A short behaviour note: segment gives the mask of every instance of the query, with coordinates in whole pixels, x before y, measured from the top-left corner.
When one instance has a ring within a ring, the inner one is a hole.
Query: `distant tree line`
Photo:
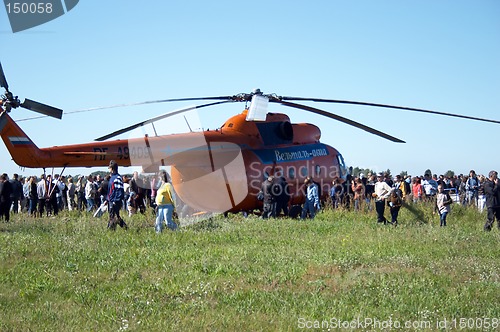
[[[377,173],[373,170],[368,168],[352,167],[350,169],[350,174],[354,177],[358,177],[362,172],[366,177],[368,173],[375,174]],[[455,176],[455,172],[451,170],[448,170],[447,172],[443,174],[445,177],[452,178]],[[428,173],[430,174],[434,174],[429,168],[420,174],[412,174],[412,176],[416,176],[421,175]],[[404,178],[410,174],[406,171],[402,171],[398,174],[400,175]],[[391,169],[387,169],[384,173],[388,174],[390,177],[391,173]]]

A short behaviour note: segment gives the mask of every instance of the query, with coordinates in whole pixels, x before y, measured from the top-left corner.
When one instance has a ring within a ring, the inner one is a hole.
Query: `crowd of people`
[[[464,205],[475,205],[482,211],[485,206],[484,184],[488,178],[482,175],[477,176],[474,170],[471,170],[469,175],[457,175],[452,177],[438,176],[427,172],[422,176],[403,176],[399,175],[393,176],[383,172],[376,175],[369,173],[367,177],[361,172],[356,178],[348,175],[346,180],[338,178],[334,179],[330,195],[335,208],[341,206],[349,208],[354,203],[354,209],[360,209],[362,200],[368,202],[372,199],[376,184],[380,177],[391,189],[396,188],[400,190],[400,194],[405,201],[411,201],[415,203],[435,198],[438,191],[438,186],[441,185],[444,191],[454,195],[457,201]]]
[[[356,177],[348,176],[345,181],[338,178],[334,180],[330,193],[330,198],[334,208],[342,207],[349,208],[353,205],[356,211],[364,207],[370,209],[374,203],[377,214],[377,221],[381,223],[397,225],[398,212],[404,203],[434,202],[435,210],[440,216],[440,226],[446,226],[446,219],[453,202],[466,206],[476,207],[480,212],[487,209],[487,221],[484,227],[486,231],[490,230],[495,218],[500,217],[500,186],[498,186],[497,171],[490,171],[488,176],[478,175],[471,169],[468,175],[457,175],[449,178],[443,175],[438,176],[427,171],[421,176],[405,176],[397,175],[393,177],[386,173],[379,173],[375,175],[370,173],[366,177],[362,172]],[[386,206],[389,207],[391,218],[390,222],[385,218],[384,213]]]
[[[22,210],[26,211],[30,217],[56,216],[60,210],[67,210],[94,211],[100,206],[107,201],[109,183],[112,177],[112,173],[104,177],[100,175],[79,176],[76,180],[72,177],[42,174],[40,177],[32,176],[20,179],[16,173],[10,180],[7,174],[2,174],[3,181],[10,183],[1,187],[10,195],[4,194],[6,203],[9,199],[10,212],[17,213]],[[139,178],[137,172],[131,178],[123,176],[124,194],[122,206],[130,216],[138,212],[145,213],[146,205],[150,203],[152,195],[151,190],[144,188],[143,180]]]
[[[61,209],[87,211],[93,211],[105,208],[110,214],[109,229],[115,229],[117,225],[126,228],[126,224],[119,214],[121,209],[130,216],[138,212],[145,213],[147,205],[156,209],[156,232],[162,232],[164,223],[171,229],[176,229],[177,225],[172,220],[174,208],[174,192],[166,172],[160,172],[158,177],[154,176],[145,181],[135,171],[132,177],[119,176],[117,163],[112,160],[109,167],[110,173],[106,176],[79,176],[76,181],[71,177],[43,174],[38,178],[33,176],[22,179],[14,173],[11,180],[5,173],[0,176],[0,217],[9,222],[11,212],[16,213],[25,210],[29,216],[37,217],[48,216],[56,216]],[[378,223],[397,225],[400,207],[405,203],[428,201],[434,202],[436,210],[439,214],[441,226],[446,226],[446,219],[453,202],[465,205],[478,207],[479,211],[487,210],[487,220],[484,226],[485,231],[491,230],[494,220],[500,218],[500,189],[496,171],[491,171],[488,176],[478,175],[472,169],[468,175],[459,175],[451,177],[439,176],[427,172],[422,176],[391,176],[387,173],[348,175],[346,179],[335,178],[330,187],[329,202],[321,202],[320,186],[310,177],[306,178],[304,184],[305,201],[298,214],[302,218],[313,218],[323,205],[331,204],[332,209],[341,208],[358,210],[375,208]],[[282,176],[269,176],[262,184],[258,197],[263,203],[262,218],[269,218],[281,215],[288,216],[290,196],[287,180]],[[384,215],[387,206],[390,211],[390,221]]]
[[[437,213],[440,217],[440,226],[446,226],[448,216],[453,202],[467,206],[474,206],[481,212],[487,209],[487,220],[484,229],[489,231],[495,218],[500,216],[500,187],[497,188],[498,179],[495,171],[491,171],[488,176],[478,175],[472,169],[468,175],[460,175],[448,177],[427,172],[422,176],[399,175],[393,176],[387,173],[369,174],[365,176],[362,172],[356,176],[349,175],[344,179],[337,177],[333,179],[330,189],[328,201],[321,202],[320,186],[310,177],[306,178],[304,184],[305,201],[299,214],[301,218],[313,218],[320,209],[322,204],[335,209],[341,208],[358,210],[370,210],[374,208],[377,214],[377,223],[397,225],[399,212],[402,206],[406,203],[433,202]],[[258,197],[263,203],[263,211],[262,218],[277,217],[283,210],[283,215],[288,216],[288,202],[290,198],[288,192],[286,179],[281,176],[269,176],[262,184]],[[388,207],[390,214],[389,221],[384,214]]]
[[[118,175],[118,165],[115,161],[111,161],[108,168],[109,174],[105,176],[98,175],[80,176],[76,179],[58,175],[49,175],[43,174],[39,177],[33,176],[21,178],[15,173],[10,180],[8,174],[0,174],[0,218],[9,221],[11,212],[15,214],[24,211],[29,216],[35,218],[57,216],[61,210],[72,210],[86,211],[100,216],[102,211],[107,211],[109,215],[108,229],[115,230],[117,225],[127,229],[127,225],[120,215],[121,210],[130,216],[139,212],[144,214],[147,206],[151,206],[158,210],[157,215],[163,218],[157,218],[156,228],[159,233],[163,230],[160,220],[165,222],[169,228],[174,229],[176,224],[172,222],[173,202],[173,190],[169,190],[168,175],[165,171],[159,173],[159,177],[150,177],[148,185],[135,171],[131,177]],[[165,193],[169,193],[168,199],[163,198]],[[157,201],[157,194],[164,199]]]

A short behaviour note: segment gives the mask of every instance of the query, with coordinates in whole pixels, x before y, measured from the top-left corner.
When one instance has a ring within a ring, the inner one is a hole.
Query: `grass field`
[[[153,218],[138,215],[129,220],[130,230],[106,231],[106,222],[83,214],[67,212],[56,219],[26,219],[22,216],[13,216],[10,223],[0,222],[0,331],[194,331],[198,330],[229,331],[297,331],[315,327],[324,330],[348,329],[371,330],[437,330],[441,327],[466,330],[479,327],[486,330],[500,330],[500,233],[496,228],[487,234],[482,229],[486,217],[473,210],[455,206],[448,218],[448,228],[439,228],[439,219],[428,206],[401,210],[399,227],[377,225],[374,213],[357,213],[345,211],[324,211],[313,220],[282,219],[263,221],[255,217],[214,218],[174,232],[154,233]]]

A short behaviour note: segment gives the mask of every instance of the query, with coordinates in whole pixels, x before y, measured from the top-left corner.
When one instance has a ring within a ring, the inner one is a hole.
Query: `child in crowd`
[[[440,217],[440,226],[442,227],[446,226],[446,219],[447,215],[451,210],[451,206],[452,200],[448,193],[444,191],[443,185],[439,184],[441,185],[438,185],[438,192],[436,196],[436,203],[437,207]]]
[[[393,189],[390,195],[388,202],[388,204],[390,208],[391,218],[391,224],[395,225],[396,227],[398,222],[397,220],[400,208],[401,208],[403,202],[402,197],[401,190],[397,189]]]

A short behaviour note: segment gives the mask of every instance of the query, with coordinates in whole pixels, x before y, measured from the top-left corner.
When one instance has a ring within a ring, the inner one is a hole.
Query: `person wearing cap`
[[[113,160],[111,160],[108,169],[110,170],[111,176],[108,185],[108,197],[107,195],[109,216],[108,229],[115,230],[117,222],[122,228],[128,229],[128,226],[120,216],[120,210],[122,206],[124,195],[124,187],[123,180],[121,176],[118,172],[118,164]]]
[[[498,229],[500,230],[500,182],[498,178],[498,173],[493,170],[489,172],[489,176],[486,180],[484,184],[484,192],[486,196],[487,220],[484,226],[484,231],[489,231],[490,232],[496,217]]]
[[[387,224],[387,220],[384,216],[385,208],[385,203],[386,199],[390,196],[392,189],[385,181],[385,177],[383,173],[379,173],[377,176],[377,182],[375,183],[374,192],[372,196],[375,198],[375,204],[377,215],[377,222]]]

